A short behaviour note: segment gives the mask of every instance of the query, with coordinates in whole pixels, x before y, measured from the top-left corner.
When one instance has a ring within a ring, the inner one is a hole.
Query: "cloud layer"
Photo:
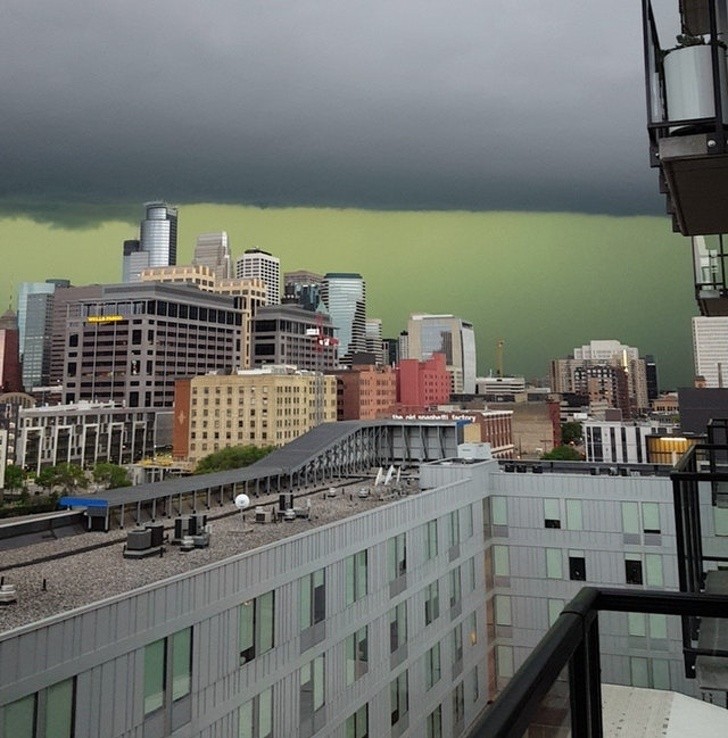
[[[103,3],[94,0],[6,0],[0,32],[1,157],[0,212],[24,210],[53,220],[62,216],[45,210],[48,202],[122,204],[160,197],[179,202],[223,202],[268,205],[355,206],[388,209],[552,210],[627,214],[660,212],[655,173],[649,170],[644,115],[640,7],[634,0],[604,3],[489,0],[339,0],[216,0],[203,4],[187,0]]]

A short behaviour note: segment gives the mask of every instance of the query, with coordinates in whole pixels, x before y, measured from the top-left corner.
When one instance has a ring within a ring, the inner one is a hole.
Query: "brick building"
[[[397,408],[397,371],[389,366],[355,365],[350,369],[336,372],[337,384],[337,420],[372,419],[388,416]]]
[[[397,400],[399,412],[420,412],[432,407],[449,402],[451,390],[451,378],[447,367],[445,354],[436,353],[424,362],[416,359],[402,359],[397,365]]]

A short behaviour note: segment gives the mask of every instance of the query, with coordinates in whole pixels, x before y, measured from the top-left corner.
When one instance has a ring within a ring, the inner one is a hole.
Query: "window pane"
[[[253,701],[251,700],[241,706],[239,714],[239,730],[238,732],[239,738],[253,738]]]
[[[301,578],[299,585],[299,595],[300,601],[299,614],[300,628],[303,630],[311,626],[311,609],[312,580],[311,575]]]
[[[173,635],[172,644],[173,653],[172,654],[172,701],[182,698],[191,692],[191,648],[192,632],[190,627]]]
[[[245,663],[254,657],[254,618],[255,600],[250,600],[243,603],[240,607],[240,643],[239,647],[240,649],[241,663]]]
[[[274,592],[271,591],[257,598],[257,619],[259,630],[259,640],[256,655],[264,653],[272,648],[274,644]]]
[[[643,503],[642,507],[643,517],[643,528],[645,532],[660,532],[660,526],[659,505],[656,503]]]
[[[496,652],[497,672],[499,677],[509,678],[513,676],[514,672],[513,654],[513,650],[511,646],[496,646]]]
[[[624,533],[635,534],[639,533],[638,503],[634,502],[622,502],[622,524]]]
[[[313,706],[314,712],[323,706],[325,700],[324,687],[324,666],[325,662],[324,655],[314,658],[313,667],[313,678],[314,682],[313,689]]]
[[[495,617],[497,625],[512,625],[511,610],[511,598],[507,595],[495,595]]]
[[[667,639],[667,616],[659,614],[649,614],[650,637],[656,639]]]
[[[501,496],[491,497],[491,521],[493,525],[507,525],[507,509],[506,498]]]
[[[268,738],[273,736],[273,728],[272,687],[270,687],[259,695],[259,728],[257,738]]]
[[[662,559],[661,555],[657,554],[646,554],[646,584],[652,586],[663,586]]]
[[[714,518],[715,536],[728,536],[728,508],[712,507]]]
[[[557,499],[546,498],[544,501],[544,516],[545,520],[560,520],[560,511],[559,500]]]
[[[356,554],[356,562],[357,566],[356,573],[356,596],[357,600],[363,598],[367,593],[367,551],[365,550]]]
[[[5,736],[11,736],[14,738],[33,738],[35,733],[35,693],[16,701],[4,707],[3,710],[4,718],[3,723]]]
[[[548,621],[549,627],[554,624],[560,615],[564,607],[564,601],[560,599],[548,599]]]
[[[47,693],[45,714],[46,722],[45,734],[46,738],[71,738],[72,734],[73,706],[73,678],[48,687]]]
[[[646,617],[644,613],[628,613],[628,632],[630,636],[642,637],[646,636]]]
[[[163,706],[164,698],[165,666],[165,640],[161,639],[148,645],[144,649],[144,714],[147,715]]]
[[[582,500],[566,500],[567,528],[571,530],[582,530],[583,526],[582,519]]]
[[[492,546],[494,570],[495,576],[510,576],[509,563],[509,554],[507,546],[497,545]]]
[[[647,658],[637,657],[630,657],[631,676],[632,686],[639,687],[649,687],[647,662]]]
[[[669,662],[663,659],[653,659],[652,664],[652,686],[656,689],[670,689]]]
[[[547,578],[556,579],[563,579],[562,570],[562,553],[561,549],[546,548],[546,558]]]

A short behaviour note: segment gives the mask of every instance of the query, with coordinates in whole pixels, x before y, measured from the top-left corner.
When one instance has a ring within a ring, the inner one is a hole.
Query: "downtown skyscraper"
[[[178,210],[161,201],[145,203],[145,217],[141,222],[139,240],[125,240],[123,250],[123,265],[122,282],[139,282],[141,271],[146,268],[177,265],[177,236]]]

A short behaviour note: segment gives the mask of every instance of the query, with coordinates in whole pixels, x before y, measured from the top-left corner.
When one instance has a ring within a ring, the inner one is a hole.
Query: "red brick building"
[[[426,361],[420,361],[416,359],[403,359],[396,366],[397,380],[397,402],[398,412],[421,412],[441,404],[446,404],[450,401],[451,378],[447,368],[445,355],[441,353],[436,353]]]
[[[337,420],[372,419],[389,415],[395,410],[397,398],[397,376],[395,370],[388,366],[354,365],[351,369],[335,372],[337,380]]]
[[[0,317],[0,393],[19,392],[23,391],[21,366],[19,358],[19,333],[16,315],[12,310],[8,310],[5,314]]]

